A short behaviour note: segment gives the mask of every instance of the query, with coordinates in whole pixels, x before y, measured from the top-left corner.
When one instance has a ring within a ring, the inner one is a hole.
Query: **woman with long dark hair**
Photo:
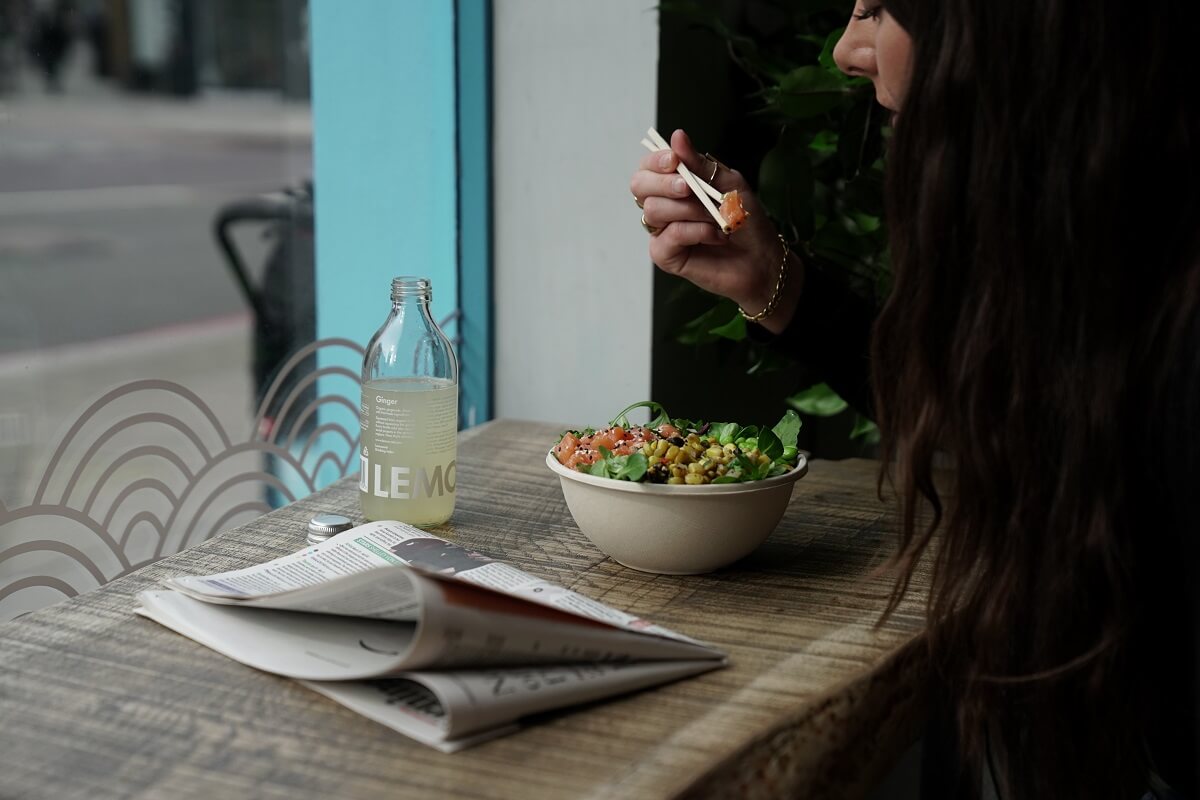
[[[726,239],[673,184],[674,157],[707,178],[710,167],[680,131],[672,139],[672,161],[646,157],[630,185],[644,210],[655,264],[736,301],[748,316],[773,303],[760,325],[794,347],[813,315],[861,329],[871,379],[856,399],[873,409],[882,433],[883,482],[900,498],[901,526],[895,605],[919,558],[935,563],[926,640],[946,715],[933,718],[933,743],[948,731],[953,760],[928,771],[945,796],[977,796],[989,764],[1001,798],[1121,798],[1197,796],[1197,538],[1200,516],[1191,501],[1200,480],[1200,96],[1189,83],[1195,53],[1189,5],[1177,0],[1144,4],[1042,0],[861,0],[834,57],[844,71],[872,78],[879,101],[897,113],[887,159],[887,206],[894,285],[879,315],[838,294],[792,254],[780,260],[774,230],[764,219]],[[857,361],[844,352],[829,366],[853,399]],[[736,171],[717,168],[714,181],[722,190],[747,187]],[[790,278],[773,298],[781,267]]]

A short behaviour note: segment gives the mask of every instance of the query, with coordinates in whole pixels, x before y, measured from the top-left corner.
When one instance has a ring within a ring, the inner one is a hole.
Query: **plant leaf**
[[[821,53],[818,59],[818,63],[827,70],[837,70],[838,68],[833,58],[833,51],[837,43],[841,38],[844,32],[845,28],[841,27],[830,32],[824,41]]]
[[[722,299],[698,316],[683,325],[680,333],[676,336],[676,340],[683,344],[702,344],[715,341],[720,337],[712,333],[712,329],[721,325],[729,318],[730,314],[736,314],[736,305],[731,301]]]
[[[880,217],[858,212],[851,212],[850,217],[853,221],[858,229],[866,233],[872,233],[880,229],[881,222]]]
[[[790,227],[794,238],[808,239],[813,228],[813,172],[812,163],[813,153],[802,138],[794,134],[784,134],[776,145],[765,155],[760,163],[758,174],[758,190],[760,199],[778,221]]]
[[[739,313],[735,313],[731,319],[723,324],[711,329],[709,333],[728,339],[735,341],[740,341],[746,338],[746,322],[744,317]]]
[[[862,438],[867,442],[871,444],[877,444],[880,440],[880,433],[876,424],[868,418],[858,415],[856,417],[854,426],[850,434],[850,438]]]
[[[825,383],[819,383],[788,398],[786,403],[802,413],[818,417],[830,417],[843,412],[849,405]]]
[[[753,359],[751,364],[747,369],[747,374],[753,375],[761,373],[768,373],[793,368],[796,363],[794,359],[773,349],[762,347],[753,352]]]
[[[783,76],[775,87],[770,87],[763,93],[767,108],[773,110],[787,119],[806,119],[826,113],[841,104],[847,93],[846,79],[838,73],[817,65],[805,65],[797,68]]]
[[[809,148],[818,153],[825,155],[833,153],[837,151],[837,147],[838,137],[836,132],[831,130],[821,129],[815,134],[809,144]]]

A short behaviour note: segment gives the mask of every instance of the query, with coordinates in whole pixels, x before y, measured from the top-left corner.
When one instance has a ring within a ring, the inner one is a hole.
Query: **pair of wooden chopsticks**
[[[696,176],[680,161],[676,170],[683,178],[725,234],[732,233],[732,228],[728,222],[721,214],[714,200],[718,203],[722,202],[724,198],[723,194]],[[647,132],[648,138],[641,139],[641,144],[652,152],[657,152],[670,149],[670,145],[652,126]]]

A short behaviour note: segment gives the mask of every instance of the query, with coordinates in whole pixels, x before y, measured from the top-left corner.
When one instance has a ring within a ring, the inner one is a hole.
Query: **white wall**
[[[639,140],[655,121],[659,18],[653,0],[496,0],[493,7],[494,169],[495,416],[539,420],[582,426],[602,423],[630,403],[650,398],[652,270],[646,237],[627,184],[643,151]]]

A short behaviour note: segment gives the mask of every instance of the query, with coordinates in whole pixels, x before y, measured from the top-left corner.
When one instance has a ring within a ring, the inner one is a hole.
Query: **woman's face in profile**
[[[849,75],[869,78],[874,85],[878,103],[894,112],[900,112],[908,85],[910,70],[911,39],[907,33],[886,10],[880,0],[858,0],[850,21],[833,52],[834,61],[842,71]]]

